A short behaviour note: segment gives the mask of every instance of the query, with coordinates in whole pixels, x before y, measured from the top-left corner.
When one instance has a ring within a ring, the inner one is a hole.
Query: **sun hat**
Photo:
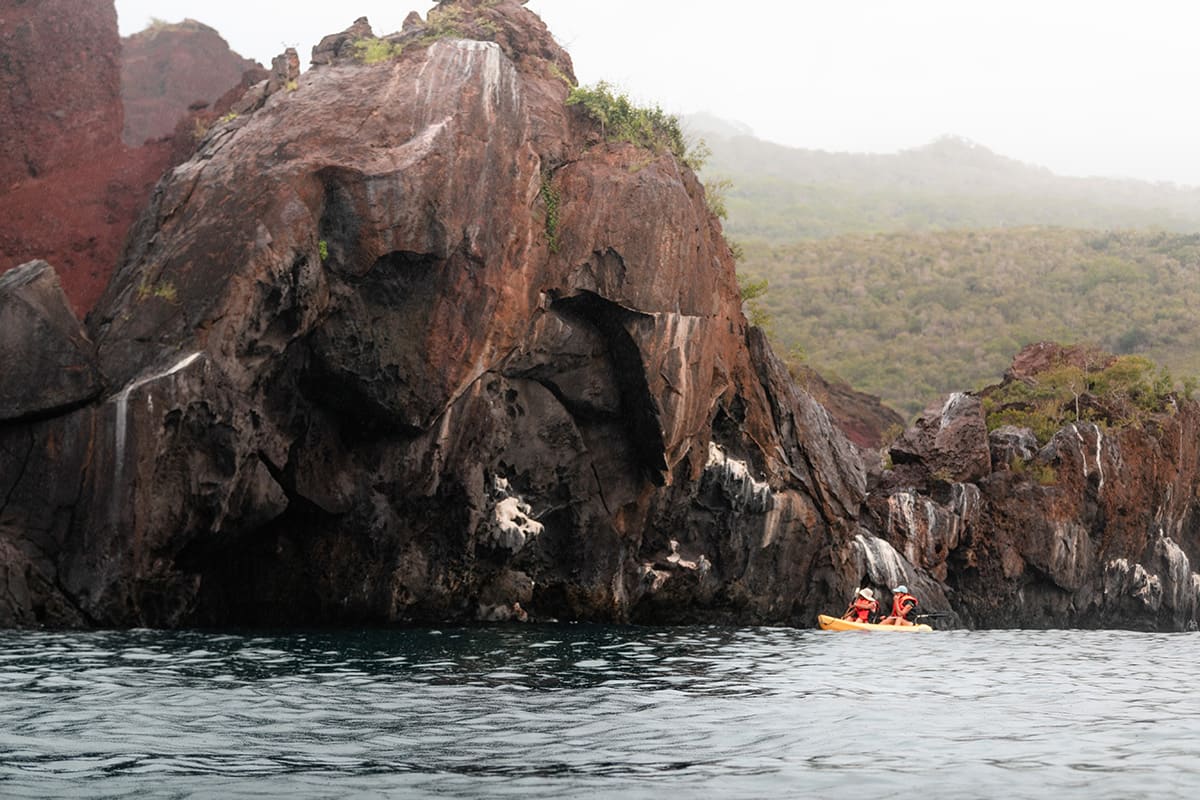
[[[892,589],[893,593],[908,593],[908,589],[905,585],[900,585]]]
[[[874,600],[873,591],[869,588],[863,588],[858,590],[857,594],[862,597],[868,600]]]

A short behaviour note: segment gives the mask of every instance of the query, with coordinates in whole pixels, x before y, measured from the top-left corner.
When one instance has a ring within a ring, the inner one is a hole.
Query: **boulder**
[[[54,269],[46,261],[33,261],[0,275],[0,422],[50,414],[81,405],[98,396],[103,389],[94,347],[69,307]]]

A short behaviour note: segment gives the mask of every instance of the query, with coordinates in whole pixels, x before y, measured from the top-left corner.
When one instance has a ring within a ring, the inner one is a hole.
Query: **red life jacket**
[[[867,599],[860,596],[856,597],[852,605],[852,612],[859,622],[865,623],[869,621],[870,614],[878,610],[878,605],[877,601]]]
[[[917,599],[910,594],[902,593],[893,596],[893,601],[892,616],[896,617],[907,618],[910,613],[915,610],[918,603]]]

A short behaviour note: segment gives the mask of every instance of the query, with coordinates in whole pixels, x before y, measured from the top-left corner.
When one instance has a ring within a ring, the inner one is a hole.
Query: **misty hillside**
[[[949,392],[995,383],[1022,345],[1041,340],[1096,343],[1113,352],[1142,354],[1169,368],[1177,381],[1200,372],[1200,329],[1194,324],[1200,303],[1200,236],[1154,232],[1104,232],[1062,228],[1017,228],[988,230],[852,235],[775,244],[745,239],[739,270],[747,278],[767,278],[770,290],[757,303],[771,316],[767,327],[777,350],[795,361],[804,360],[827,375],[838,375],[856,388],[879,396],[908,416]]]
[[[762,239],[778,242],[843,234],[995,228],[1044,225],[1099,229],[1122,228],[1154,228],[1183,233],[1200,232],[1200,189],[1130,180],[1061,177],[1043,168],[1008,159],[964,138],[946,137],[925,146],[892,154],[837,153],[788,147],[756,139],[744,125],[697,113],[682,120],[692,135],[704,138],[712,152],[703,172],[709,179],[729,179],[733,186],[726,192],[727,233],[735,239]]]

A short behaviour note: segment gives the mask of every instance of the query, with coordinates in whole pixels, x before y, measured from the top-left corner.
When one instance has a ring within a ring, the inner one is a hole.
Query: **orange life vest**
[[[858,596],[854,600],[848,613],[845,618],[857,618],[857,621],[865,623],[869,621],[870,614],[878,610],[878,602],[873,600],[868,600],[864,597]]]
[[[910,594],[902,593],[893,596],[893,600],[892,617],[908,618],[909,613],[915,610],[918,603],[917,599]]]

